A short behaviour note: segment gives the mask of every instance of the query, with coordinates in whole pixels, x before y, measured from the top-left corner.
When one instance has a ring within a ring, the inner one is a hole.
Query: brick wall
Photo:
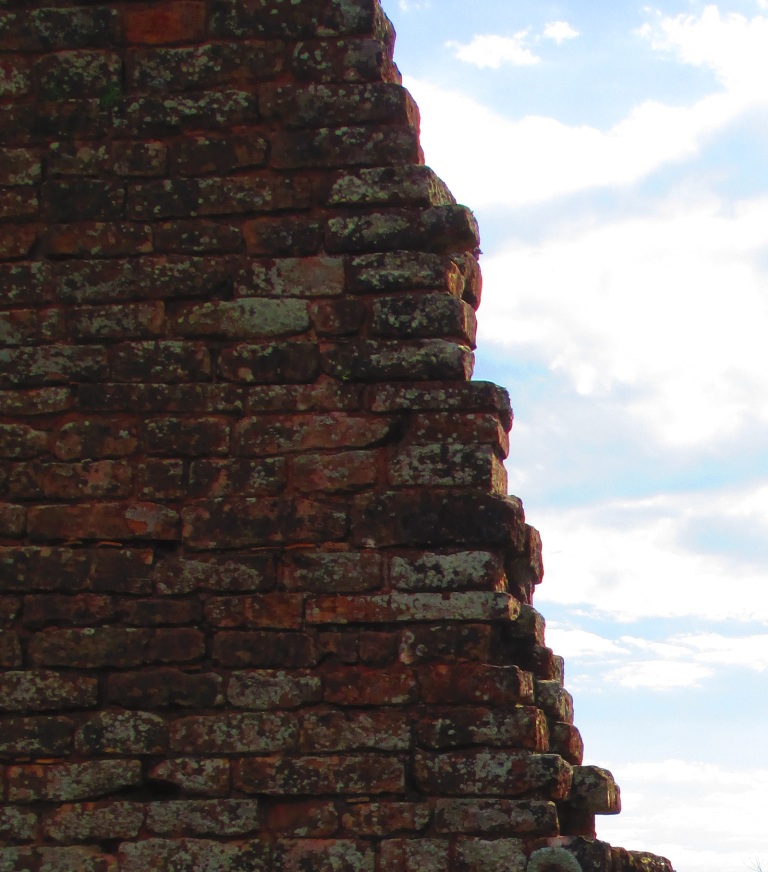
[[[0,0],[0,800],[1,872],[126,872],[204,870],[538,872],[670,872],[667,861],[595,842],[594,814],[618,812],[618,790],[607,771],[585,765],[559,658],[545,645],[543,620],[530,603],[541,577],[540,543],[515,497],[507,496],[503,461],[512,415],[503,389],[470,380],[480,282],[476,221],[422,162],[417,113],[392,61],[393,31],[376,0],[71,0]]]

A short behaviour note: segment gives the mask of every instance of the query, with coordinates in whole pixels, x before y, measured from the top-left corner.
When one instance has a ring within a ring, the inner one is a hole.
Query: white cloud
[[[764,91],[764,83],[768,70],[768,53],[765,49],[768,39],[768,18],[757,16],[751,19],[739,14],[722,14],[716,5],[707,5],[699,16],[682,14],[675,16],[664,16],[657,12],[655,23],[646,25],[640,32],[650,39],[655,49],[675,53],[682,62],[713,70],[726,88],[731,91],[739,91],[762,100]]]
[[[399,8],[404,12],[418,11],[419,10],[430,8],[431,4],[428,0],[410,0],[399,0]]]
[[[622,815],[598,819],[598,837],[614,844],[643,848],[669,857],[679,870],[694,869],[698,872],[742,872],[754,868],[754,862],[762,856],[764,868],[768,857],[768,831],[764,825],[768,809],[768,768],[757,765],[748,769],[735,768],[704,762],[676,760],[612,763],[603,760],[600,764],[611,769],[622,789]]]
[[[556,21],[546,24],[543,33],[544,37],[554,40],[559,46],[563,41],[575,38],[579,36],[579,31],[572,27],[568,22],[562,21]]]
[[[703,680],[714,675],[712,670],[699,664],[666,660],[648,660],[633,662],[608,671],[603,678],[609,682],[630,688],[642,688],[658,690],[666,690],[683,687],[687,688],[700,686]]]
[[[740,560],[732,554],[706,554],[687,544],[684,535],[690,523],[727,518],[733,510],[761,497],[765,508],[768,498],[765,487],[742,492],[689,494],[657,497],[646,501],[616,501],[596,507],[584,507],[540,512],[534,521],[544,534],[545,581],[537,590],[536,605],[546,613],[546,602],[588,607],[591,611],[627,622],[647,617],[695,617],[712,620],[768,621],[768,588],[765,583],[765,566],[760,561]],[[706,666],[739,662],[748,665],[759,640],[734,644],[730,656],[725,651],[727,644],[707,646],[699,636],[689,643],[683,636],[668,640],[680,653],[680,658]],[[768,538],[768,526],[758,510],[740,518],[751,521]],[[617,642],[623,649],[631,647],[632,637],[622,637]],[[724,589],[738,590],[738,596],[725,596]],[[763,655],[755,665],[762,669],[766,659]],[[669,649],[660,651],[664,659],[670,659]]]
[[[538,245],[514,243],[504,252],[482,261],[487,292],[480,315],[480,342],[503,347],[514,343],[515,348],[565,376],[582,396],[608,396],[620,389],[632,389],[622,411],[655,439],[670,445],[704,444],[768,422],[768,404],[755,402],[755,396],[768,396],[768,304],[763,254],[768,246],[768,196],[727,205],[714,197],[677,191],[648,214],[595,225],[588,220],[556,230]],[[502,293],[512,277],[520,293]]]
[[[547,623],[546,632],[547,645],[555,650],[557,654],[567,658],[574,657],[586,658],[597,657],[602,659],[611,655],[622,655],[629,652],[614,641],[584,630],[560,627],[556,624]]]
[[[508,37],[493,34],[475,35],[469,43],[463,44],[452,41],[447,43],[448,47],[454,49],[456,58],[465,62],[481,68],[499,69],[502,65],[507,64],[514,66],[528,66],[538,64],[541,59],[534,54],[526,47],[527,29]]]
[[[447,91],[429,81],[406,78],[406,84],[421,108],[421,141],[430,166],[443,178],[460,201],[469,203],[475,208],[495,205],[516,206],[543,202],[586,189],[634,184],[665,164],[696,155],[704,138],[741,113],[743,105],[725,94],[709,95],[690,107],[671,107],[650,101],[635,108],[623,120],[605,132],[587,125],[567,125],[551,117],[529,116],[515,121],[489,109],[463,93]],[[493,52],[478,51],[478,59],[490,66],[497,61]],[[463,124],[454,123],[461,116]]]

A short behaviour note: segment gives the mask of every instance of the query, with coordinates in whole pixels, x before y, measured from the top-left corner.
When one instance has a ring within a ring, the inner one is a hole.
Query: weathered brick
[[[96,381],[105,378],[107,371],[107,362],[105,350],[97,346],[74,346],[57,346],[25,347],[17,349],[0,349],[0,386],[29,387],[57,384],[66,384],[72,381]]]
[[[256,494],[276,494],[283,490],[286,482],[286,461],[282,458],[271,457],[254,460],[239,459],[229,460],[199,459],[192,462],[189,477],[189,490],[191,495],[215,498],[237,494],[248,496]]]
[[[25,390],[0,391],[0,414],[11,416],[29,416],[46,415],[69,410],[74,404],[74,393],[72,388],[63,386]]]
[[[423,837],[416,839],[387,839],[381,842],[379,855],[381,862],[385,868],[394,872],[440,872],[450,867],[449,853],[450,845],[447,840],[428,839]]]
[[[53,177],[68,176],[98,176],[107,172],[109,165],[109,151],[107,145],[99,143],[58,141],[50,143],[47,153],[47,168],[49,176]]]
[[[419,720],[415,729],[415,738],[419,745],[432,749],[463,747],[470,745],[484,745],[490,747],[511,747],[537,751],[548,751],[548,731],[546,719],[541,711],[535,707],[510,704],[500,710],[463,707],[432,709]]]
[[[363,755],[283,757],[246,758],[242,760],[235,781],[239,789],[246,793],[263,793],[269,795],[375,794],[388,793],[398,794],[405,792],[405,776],[403,762],[395,757],[376,754]]]
[[[119,33],[119,18],[116,10],[101,5],[92,8],[82,7],[70,10],[48,7],[26,11],[22,15],[10,13],[5,23],[7,30],[0,42],[0,49],[42,51],[100,46],[117,40]]]
[[[557,809],[554,803],[542,800],[479,799],[474,797],[470,799],[438,799],[435,809],[435,826],[438,832],[449,833],[470,833],[490,835],[518,834],[555,835],[558,829]]]
[[[480,749],[436,754],[418,751],[415,756],[414,773],[418,789],[437,794],[478,794],[508,796],[518,796],[534,790],[538,796],[555,800],[565,799],[569,794],[571,783],[571,767],[557,755],[516,751]]]
[[[33,802],[41,800],[53,802],[70,802],[95,798],[142,784],[142,769],[140,760],[93,760],[80,763],[29,765],[9,768],[9,798],[16,802]]]
[[[463,206],[445,205],[419,211],[395,210],[329,218],[327,223],[325,237],[326,248],[330,253],[347,252],[355,253],[411,249],[436,253],[474,251],[480,246],[477,224],[471,212]]]
[[[147,453],[157,455],[185,456],[218,455],[227,453],[229,445],[230,427],[228,422],[219,418],[197,418],[165,417],[148,419],[144,424],[143,441]]]
[[[97,703],[97,679],[45,670],[27,670],[25,671],[8,671],[0,674],[0,711],[50,711],[94,707]]]
[[[426,294],[417,296],[403,296],[379,298],[373,305],[372,331],[374,335],[407,338],[433,337],[442,338],[454,337],[465,344],[474,347],[476,332],[476,317],[471,307],[461,300],[446,294]]]
[[[168,158],[168,149],[164,143],[149,141],[143,142],[119,141],[112,143],[111,152],[112,170],[117,176],[134,177],[154,177],[163,175],[166,169]]]
[[[219,374],[224,380],[250,384],[306,383],[314,381],[320,372],[320,354],[316,344],[308,341],[292,341],[260,344],[241,344],[223,350],[219,358]]]
[[[507,475],[503,463],[491,446],[443,444],[430,445],[412,445],[402,448],[393,456],[388,465],[389,478],[392,485],[407,487],[420,486],[481,487],[491,493],[502,495],[507,494]]]
[[[70,98],[91,97],[116,99],[122,91],[121,78],[121,61],[119,55],[111,52],[80,50],[75,50],[44,55],[34,66],[37,83],[37,94],[40,99],[54,101]]]
[[[336,552],[307,551],[293,553],[290,564],[285,568],[284,583],[289,590],[324,592],[346,592],[374,590],[382,586],[383,578],[383,566],[381,556],[374,552]]]
[[[1,148],[0,153],[0,185],[16,186],[25,185],[32,185],[38,183],[42,177],[42,162],[35,151],[21,148],[11,149]]]
[[[48,433],[23,424],[0,424],[0,458],[9,459],[23,459],[38,456],[46,452],[48,440]]]
[[[65,423],[58,432],[53,448],[54,453],[59,460],[70,461],[89,458],[114,457],[125,457],[135,452],[139,448],[136,427],[130,422],[104,418],[82,418]]]
[[[173,165],[182,176],[216,175],[242,169],[258,168],[264,165],[267,154],[267,141],[257,131],[250,131],[247,135],[215,134],[185,136],[174,143],[171,152]]]
[[[343,293],[345,277],[344,263],[342,259],[323,256],[318,257],[282,258],[250,261],[238,274],[235,287],[238,296],[271,295],[282,298],[289,297],[307,298],[337,296]]]
[[[69,752],[74,731],[74,723],[66,717],[40,716],[42,717],[16,717],[0,718],[0,753],[11,756],[48,755],[60,756]]]
[[[346,872],[374,872],[376,860],[373,846],[369,843],[347,839],[284,839],[277,842],[274,853],[274,860],[278,868],[287,872],[300,872],[307,869],[317,870],[324,869]]]
[[[110,353],[110,364],[112,377],[117,381],[171,383],[206,380],[210,377],[211,369],[210,355],[208,349],[200,343],[159,340],[154,342],[134,342],[121,344],[113,348]]]
[[[239,226],[236,225],[198,219],[193,221],[180,221],[164,222],[154,227],[153,237],[155,250],[162,252],[191,253],[199,254],[237,252],[242,246],[242,236]]]
[[[111,872],[113,865],[113,859],[110,855],[91,848],[57,846],[59,847],[40,847],[36,852],[40,861],[39,872]]]
[[[314,411],[359,411],[362,407],[362,385],[342,384],[331,381],[321,381],[314,385],[269,385],[250,388],[247,392],[247,407],[249,414],[280,411],[289,412]]]
[[[64,260],[53,265],[56,297],[62,302],[79,304],[96,303],[112,304],[135,299],[166,299],[217,296],[231,281],[239,265],[230,257],[213,257],[201,258],[179,255],[163,255],[125,259],[103,260]],[[29,276],[23,271],[15,281],[23,288],[39,286],[45,278],[45,274]]]
[[[326,36],[333,36],[380,33],[386,31],[385,17],[379,5],[371,0],[365,0],[352,6],[341,0],[330,0],[313,9],[285,5],[281,0],[263,0],[259,3],[251,2],[239,3],[234,0],[225,0],[219,3],[211,24],[212,32],[217,37],[242,36],[252,32],[272,37],[284,37],[297,38],[314,36],[318,31]]]
[[[296,85],[292,84],[268,86],[260,92],[260,109],[264,119],[278,119],[287,129],[325,128],[342,127],[367,124],[376,125],[390,124],[413,129],[418,127],[419,114],[413,98],[402,86],[391,82],[380,82],[361,85],[353,84],[336,85],[322,84]],[[431,174],[431,170],[422,167],[415,174]]]
[[[150,641],[151,630],[101,627],[82,629],[57,629],[35,635],[29,642],[29,655],[33,664],[41,666],[66,666],[78,668],[125,667],[141,664],[145,658],[145,650]]]
[[[23,188],[19,189],[0,189],[0,219],[17,219],[28,218],[37,216],[39,208],[39,201],[35,190],[31,188]]]
[[[379,623],[429,621],[485,621],[514,619],[520,608],[517,600],[502,592],[473,591],[467,592],[433,593],[400,593],[348,596],[326,596],[313,598],[307,602],[306,619],[309,624]]]
[[[37,540],[50,539],[79,539],[116,540],[151,539],[174,540],[179,538],[178,513],[160,504],[144,502],[115,503],[105,502],[76,505],[41,505],[30,508],[28,515],[28,525],[30,537]]]
[[[488,590],[504,590],[504,571],[502,563],[496,554],[486,551],[461,551],[447,554],[419,552],[418,556],[396,556],[392,558],[390,572],[393,587],[403,590],[447,591],[477,588]]]
[[[80,463],[27,463],[15,467],[9,482],[9,492],[12,497],[23,499],[70,499],[104,497],[125,497],[131,494],[133,487],[133,470],[128,464],[112,461],[87,461]]]
[[[0,225],[0,259],[15,259],[29,256],[37,239],[39,227],[22,224],[15,224],[11,225]]]
[[[384,166],[420,163],[422,159],[416,130],[396,126],[374,127],[345,125],[336,128],[324,127],[316,130],[284,131],[272,139],[271,164],[279,169],[295,169],[315,167],[336,168],[351,166]],[[371,229],[352,231],[356,224],[347,225],[343,219],[332,219],[329,223],[330,231],[326,238],[329,250],[373,250],[368,246],[358,247],[360,242],[353,243],[353,238],[358,241],[363,233],[370,234]],[[385,247],[400,247],[391,243]],[[399,240],[405,238],[400,230]],[[422,236],[430,231],[421,230]],[[390,236],[397,231],[389,230]]]
[[[487,660],[491,658],[492,624],[470,624],[463,622],[436,624],[408,624],[407,628],[400,633],[398,656],[401,662],[409,664],[442,660]]]
[[[121,116],[115,123],[115,129],[120,136],[162,137],[179,135],[188,132],[227,130],[231,128],[250,125],[258,121],[257,98],[247,90],[227,90],[223,91],[208,91],[196,96],[175,95],[157,96],[139,96],[123,100]]]
[[[338,336],[353,335],[361,329],[366,317],[366,309],[362,301],[354,299],[344,299],[313,303],[310,308],[310,316],[313,327],[319,336]]]
[[[46,233],[43,242],[47,254],[54,257],[64,256],[121,257],[119,256],[145,254],[153,251],[152,230],[150,225],[131,222],[106,222],[91,221],[72,224],[64,224],[52,225]]]
[[[322,686],[320,677],[306,672],[290,673],[283,671],[250,670],[245,672],[235,672],[231,675],[227,691],[227,699],[233,705],[239,708],[259,710],[294,708],[318,701],[322,698]]]
[[[305,499],[287,500],[248,498],[214,499],[182,511],[183,524],[182,537],[188,547],[195,549],[235,548],[297,542],[317,542],[343,539],[348,529],[347,511],[343,508]]]
[[[578,729],[572,724],[555,722],[549,725],[550,737],[550,750],[562,756],[565,760],[573,765],[579,765],[583,762],[584,750],[584,744]]]
[[[573,767],[573,777],[570,800],[571,804],[583,812],[607,815],[620,813],[621,808],[621,801],[619,788],[610,772],[603,768],[595,766],[584,766],[578,765]]]
[[[342,825],[345,830],[363,836],[387,836],[399,832],[416,832],[424,830],[430,822],[431,812],[429,805],[406,802],[372,802],[349,805],[342,818]]]
[[[47,838],[67,844],[73,841],[100,841],[116,838],[124,839],[137,836],[144,821],[144,808],[142,804],[130,802],[114,802],[106,804],[79,804],[63,805],[43,816],[43,828]]]
[[[306,715],[302,720],[300,751],[312,753],[357,751],[364,750],[393,751],[405,751],[409,749],[411,736],[408,715],[399,711],[359,711],[351,710],[346,712],[333,711]]]
[[[308,330],[310,325],[306,303],[298,300],[279,300],[254,297],[236,300],[196,304],[185,308],[178,314],[174,323],[174,331],[181,336],[216,336],[228,339],[268,338],[301,334]]]
[[[534,679],[534,685],[536,705],[544,711],[546,715],[554,721],[569,723],[573,722],[573,700],[569,692],[557,681]]]
[[[146,824],[149,831],[158,834],[176,835],[181,834],[228,836],[243,835],[260,830],[259,807],[257,800],[233,799],[209,799],[177,801],[171,800],[150,803],[147,808]]]
[[[24,605],[22,618],[24,626],[37,629],[52,625],[87,626],[100,625],[114,620],[116,612],[114,598],[110,596],[88,593],[76,593],[72,595],[64,595],[49,593],[31,594],[24,597]]]
[[[196,41],[202,38],[205,32],[205,3],[188,0],[172,0],[159,8],[129,8],[125,11],[123,21],[126,42],[141,44],[169,44]]]
[[[129,188],[126,211],[127,217],[136,220],[167,218],[177,218],[262,212],[270,212],[282,209],[305,209],[311,205],[311,188],[301,180],[288,177],[278,180],[259,175],[226,178],[182,179],[146,182],[135,184]]]
[[[206,619],[210,625],[217,627],[235,627],[242,626],[278,629],[300,629],[302,624],[304,597],[294,594],[271,593],[267,595],[212,597],[207,601],[205,608]]]
[[[382,706],[399,705],[414,702],[418,695],[418,687],[412,670],[399,664],[385,669],[376,669],[361,667],[347,667],[327,672],[324,676],[324,698],[326,702],[336,705],[347,705],[351,706],[372,705]]]
[[[127,58],[127,80],[130,88],[144,91],[165,93],[170,92],[196,90],[239,83],[254,83],[273,77],[285,68],[286,45],[280,40],[248,40],[243,41],[207,43],[195,46],[184,46],[173,48],[134,49],[129,51]]]
[[[524,842],[517,839],[501,839],[487,840],[479,838],[466,837],[457,839],[456,848],[456,859],[455,863],[457,872],[474,872],[478,869],[482,869],[488,872],[523,872],[527,868],[527,859]]]
[[[266,828],[271,832],[289,834],[295,837],[318,837],[334,835],[338,830],[339,816],[334,803],[320,800],[298,801],[272,803],[267,811],[266,820]]]
[[[154,572],[154,577],[158,593],[168,595],[191,593],[202,590],[222,594],[228,592],[252,592],[270,590],[277,580],[273,555],[262,554],[200,556],[193,558],[168,558],[159,562]]]
[[[534,696],[532,676],[515,665],[506,666],[466,663],[446,663],[420,667],[418,673],[423,701],[431,703],[488,703],[502,706],[514,703],[533,704]]]
[[[76,396],[79,410],[94,412],[118,411],[171,413],[176,412],[195,413],[244,412],[247,396],[245,388],[233,385],[211,384],[123,384],[107,383],[98,385],[80,385]]]
[[[142,499],[163,501],[183,498],[186,492],[186,474],[183,460],[148,460],[139,465],[136,471],[136,476],[138,483],[138,494]]]
[[[271,872],[271,850],[268,844],[257,840],[228,842],[192,838],[176,839],[149,838],[138,842],[123,842],[120,846],[118,860],[121,872],[144,872],[153,867],[175,872],[183,870],[216,870],[220,872]]]
[[[314,639],[308,635],[300,633],[283,633],[263,631],[247,631],[228,630],[217,633],[214,638],[212,654],[214,661],[223,666],[238,668],[250,666],[266,668],[303,668],[313,666],[318,662],[318,652]]]
[[[387,81],[400,83],[401,79],[392,58],[392,45],[393,35],[388,35],[386,44],[383,38],[327,39],[298,42],[292,56],[292,68],[298,80],[317,82],[374,82]]]
[[[205,708],[215,706],[222,701],[222,678],[214,673],[187,673],[180,670],[168,668],[154,668],[137,672],[128,672],[112,674],[107,678],[106,689],[107,700],[111,703],[133,709],[188,708]]]
[[[399,342],[381,340],[358,340],[339,343],[325,351],[322,356],[323,370],[332,376],[343,381],[426,380],[465,380],[470,378],[474,363],[472,352],[467,346],[441,339],[428,339]]]
[[[23,658],[20,640],[18,635],[12,631],[4,630],[0,630],[0,667],[7,668],[14,668],[21,667],[23,663]]]
[[[27,519],[27,510],[25,506],[8,503],[0,503],[0,537],[14,538],[15,539],[20,538],[26,529]]]
[[[244,419],[236,425],[234,436],[234,448],[236,453],[244,455],[275,454],[287,452],[302,452],[314,449],[361,448],[377,445],[384,441],[394,429],[394,421],[390,418],[336,413],[295,416],[258,416]]]
[[[319,255],[322,247],[323,228],[321,222],[314,218],[303,216],[289,216],[285,217],[268,217],[252,219],[245,222],[243,226],[244,237],[248,253],[259,256],[276,255],[290,257]]]
[[[4,844],[16,842],[29,842],[35,839],[38,821],[38,814],[27,809],[4,805],[0,810],[0,841]]]
[[[171,749],[177,753],[208,754],[261,754],[295,750],[298,743],[299,727],[293,713],[265,713],[253,713],[199,716],[185,718],[174,721],[170,726]]]
[[[105,709],[92,716],[79,727],[75,736],[75,746],[78,752],[90,755],[131,755],[162,754],[168,750],[168,729],[163,718],[144,712],[125,712]]]
[[[229,760],[224,758],[201,759],[197,758],[174,758],[161,761],[150,770],[148,779],[159,784],[176,786],[188,795],[223,796],[229,792],[229,781],[230,767]]]
[[[91,221],[100,221],[121,218],[125,196],[125,188],[121,182],[114,180],[90,179],[49,180],[41,188],[43,216],[50,222]]]
[[[352,520],[353,542],[359,546],[372,547],[388,545],[467,546],[487,547],[497,545],[521,551],[525,541],[525,527],[522,506],[517,498],[482,494],[474,492],[452,495],[423,489],[418,491],[401,491],[379,494],[375,496],[361,495],[355,498]]]
[[[337,454],[302,454],[294,460],[295,487],[300,491],[312,493],[321,492],[345,492],[365,489],[375,484],[378,476],[377,456],[375,452],[357,451],[350,451]]]

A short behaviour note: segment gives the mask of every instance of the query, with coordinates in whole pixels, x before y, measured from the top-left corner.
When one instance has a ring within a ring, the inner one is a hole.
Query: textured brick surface
[[[0,868],[9,872],[259,872],[513,872],[555,861],[588,872],[671,871],[665,860],[596,842],[593,816],[618,812],[620,795],[609,771],[582,764],[583,749],[560,659],[546,644],[544,619],[530,603],[543,574],[540,538],[508,491],[504,462],[513,415],[507,393],[493,384],[471,382],[481,285],[477,221],[425,164],[419,142],[419,113],[393,62],[394,32],[378,0],[34,0],[0,0],[0,785]]]

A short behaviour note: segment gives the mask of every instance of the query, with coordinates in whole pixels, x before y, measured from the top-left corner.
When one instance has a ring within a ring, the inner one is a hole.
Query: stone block
[[[9,767],[9,798],[15,802],[71,802],[92,799],[141,785],[143,780],[140,760],[93,760],[80,763],[29,765]]]
[[[342,818],[342,825],[345,831],[363,836],[389,836],[401,832],[419,832],[425,830],[431,819],[431,809],[427,803],[399,802],[382,801],[349,805]]]
[[[324,350],[322,356],[323,371],[342,381],[361,381],[446,380],[461,381],[470,379],[474,364],[472,352],[467,346],[441,339],[427,339],[402,342],[382,340],[359,340],[340,342]]]
[[[415,727],[415,740],[420,746],[435,750],[475,745],[514,748],[545,752],[549,750],[547,722],[542,712],[533,706],[510,704],[498,710],[458,705],[451,708],[432,708],[419,719]]]
[[[284,709],[295,708],[321,701],[322,695],[322,683],[320,677],[307,672],[291,673],[281,670],[251,670],[239,672],[233,672],[228,683],[227,698],[230,703],[238,708],[256,710]]]
[[[161,835],[179,835],[240,836],[256,832],[260,829],[259,803],[255,800],[241,799],[205,799],[201,800],[168,800],[148,803],[145,823],[149,832]]]
[[[185,754],[207,755],[232,754],[265,754],[295,750],[298,744],[299,726],[295,716],[289,712],[255,712],[251,713],[191,716],[173,721],[170,726],[171,749],[175,752]]]
[[[148,780],[161,785],[176,787],[188,795],[223,796],[229,793],[230,763],[227,758],[202,758],[193,757],[165,759],[149,769]]]
[[[302,551],[291,554],[291,560],[285,569],[284,584],[289,590],[323,592],[345,592],[373,590],[379,588],[383,581],[383,565],[381,556],[375,552],[345,551]]]
[[[533,676],[514,665],[496,666],[480,663],[439,663],[419,667],[418,672],[422,699],[426,702],[436,704],[484,703],[494,706],[507,706],[513,704],[533,705]]]
[[[220,337],[226,339],[261,339],[302,334],[309,329],[310,323],[306,303],[299,300],[246,297],[233,301],[220,301],[196,304],[186,307],[177,315],[173,328],[178,335],[191,336]]]
[[[451,799],[438,799],[435,808],[435,826],[437,831],[443,833],[464,833],[501,836],[510,833],[528,836],[542,836],[557,835],[558,831],[557,807],[554,802],[541,800],[471,799],[449,798]]]
[[[408,715],[399,711],[364,711],[349,710],[345,712],[335,711],[307,714],[302,718],[300,750],[305,753],[347,752],[368,750],[389,751],[409,751],[411,733]]]
[[[75,736],[75,747],[80,754],[97,755],[114,755],[122,757],[129,755],[154,755],[166,753],[168,748],[168,729],[163,718],[146,712],[128,712],[106,709],[91,716],[79,727]]]

